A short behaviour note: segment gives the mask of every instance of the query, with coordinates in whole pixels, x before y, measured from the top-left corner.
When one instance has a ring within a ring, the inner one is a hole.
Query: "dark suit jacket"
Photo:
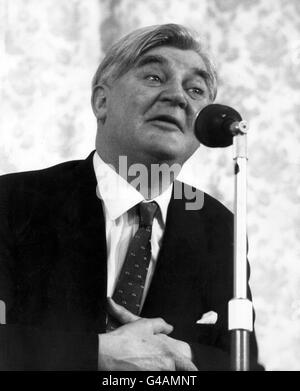
[[[97,370],[98,334],[105,332],[106,274],[107,261],[104,217],[101,202],[96,195],[96,183],[91,154],[86,160],[68,162],[44,170],[6,175],[0,178],[0,299],[5,300],[7,312],[7,324],[0,326],[0,370]],[[232,297],[233,218],[231,213],[219,202],[205,193],[203,208],[195,211],[185,211],[185,199],[172,199],[168,208],[166,228],[156,270],[141,315],[145,317],[161,317],[174,326],[173,337],[189,342],[192,346],[199,370],[229,370],[229,335],[227,329],[227,303]],[[217,312],[219,317],[216,325],[200,325],[195,323],[203,314],[212,310]],[[257,348],[254,333],[251,337],[252,368],[257,370]]]

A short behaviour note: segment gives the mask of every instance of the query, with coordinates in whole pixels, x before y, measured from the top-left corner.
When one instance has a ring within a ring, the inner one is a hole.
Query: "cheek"
[[[143,100],[139,92],[135,92],[135,90],[134,90],[121,94],[118,98],[119,106],[122,112],[127,113],[131,113],[138,112],[140,107],[142,106],[142,102]]]
[[[207,106],[210,103],[209,100],[205,100],[199,104],[194,104],[191,108],[191,110],[189,114],[189,126],[191,127],[192,131],[193,132],[194,132],[194,128],[197,117],[203,108]]]
[[[108,114],[111,119],[111,121],[114,125],[114,126],[122,124],[129,121],[132,116],[132,107],[130,95],[129,97],[128,94],[121,93],[119,94],[115,94],[110,97],[110,101],[108,107]]]
[[[194,129],[195,121],[193,120],[189,129],[186,134],[186,146],[188,150],[194,150],[198,148],[199,144],[199,142],[195,134]]]

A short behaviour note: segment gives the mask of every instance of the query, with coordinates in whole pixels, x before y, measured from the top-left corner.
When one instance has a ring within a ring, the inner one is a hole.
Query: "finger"
[[[151,318],[153,319],[148,319],[150,322],[150,326],[152,330],[153,334],[160,334],[158,333],[166,334],[170,334],[173,330],[174,329],[173,326],[167,323],[161,318]]]
[[[140,319],[140,317],[132,313],[128,310],[122,306],[116,303],[112,298],[108,297],[107,300],[107,310],[108,312],[111,316],[122,324],[125,324],[133,322]]]

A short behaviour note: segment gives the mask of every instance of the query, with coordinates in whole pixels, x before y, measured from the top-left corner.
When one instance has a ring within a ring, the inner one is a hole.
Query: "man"
[[[216,75],[211,62],[194,36],[182,26],[170,24],[144,28],[133,32],[112,46],[97,71],[93,81],[92,107],[97,119],[96,151],[85,160],[65,163],[45,170],[3,176],[0,183],[1,191],[0,297],[6,304],[6,324],[0,327],[1,369],[101,370],[229,370],[229,337],[227,329],[227,305],[232,296],[232,214],[212,197],[181,184],[175,180],[182,165],[194,152],[199,144],[194,135],[194,122],[201,109],[214,100],[216,93]],[[258,369],[256,339],[251,335],[251,368]],[[168,169],[159,176],[155,167]],[[206,323],[208,314],[213,314],[213,322]],[[134,267],[144,269],[135,275]],[[141,254],[146,263],[141,263]]]

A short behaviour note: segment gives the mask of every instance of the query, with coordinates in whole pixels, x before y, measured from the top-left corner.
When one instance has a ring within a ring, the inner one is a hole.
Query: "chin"
[[[174,149],[168,148],[155,148],[148,152],[148,153],[152,158],[154,163],[181,163],[183,159],[182,152]]]
[[[161,144],[153,143],[150,148],[148,146],[147,150],[148,154],[152,156],[156,162],[156,163],[163,162],[183,164],[195,151],[197,149],[198,145],[189,148],[185,148],[182,142],[180,143],[172,143],[172,145]],[[144,150],[146,151],[146,147]]]

